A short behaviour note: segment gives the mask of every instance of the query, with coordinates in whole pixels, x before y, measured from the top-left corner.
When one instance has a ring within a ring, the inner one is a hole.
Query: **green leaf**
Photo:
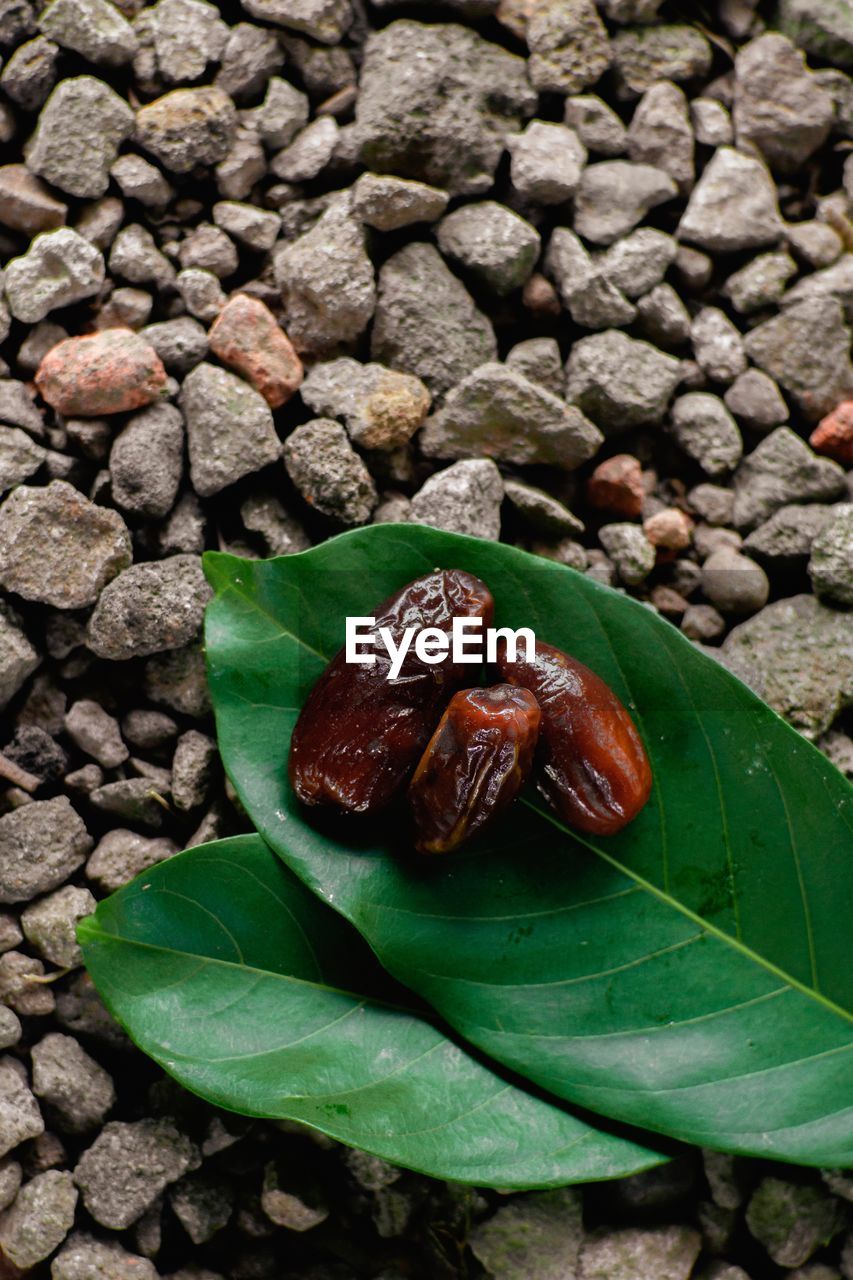
[[[306,889],[257,836],[243,836],[199,846],[158,865],[101,903],[78,927],[86,963],[106,1003],[139,1046],[187,1088],[218,1105],[244,1114],[301,1121],[346,1143],[433,1176],[509,1188],[546,1187],[619,1176],[661,1163],[666,1157],[623,1138],[599,1132],[558,1105],[538,1099],[480,1063],[413,1007],[414,998],[390,981],[357,933]]]
[[[471,1043],[547,1090],[592,1111],[707,1146],[819,1165],[853,1164],[853,929],[853,789],[823,757],[732,676],[646,607],[561,566],[504,546],[416,526],[378,526],[346,534],[300,555],[257,563],[211,554],[206,569],[217,594],[208,609],[207,644],[210,679],[224,764],[260,833],[307,884],[355,924],[393,975],[427,999]],[[289,735],[307,691],[343,640],[345,615],[366,613],[395,588],[436,566],[465,568],[485,579],[497,599],[496,624],[533,627],[538,636],[575,654],[608,681],[632,709],[647,745],[656,778],[652,799],[638,819],[616,837],[582,839],[568,832],[532,793],[477,850],[426,866],[393,854],[396,820],[375,831],[350,823],[343,835],[310,819],[291,796],[285,769]]]

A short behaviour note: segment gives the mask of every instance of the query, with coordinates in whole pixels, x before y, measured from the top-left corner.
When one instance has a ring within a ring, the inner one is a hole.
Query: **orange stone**
[[[685,513],[677,508],[667,508],[649,517],[643,524],[643,529],[649,541],[657,548],[672,551],[684,550],[690,543],[693,523]]]
[[[245,294],[237,294],[229,300],[211,327],[208,337],[210,348],[222,361],[247,379],[273,409],[280,407],[298,390],[303,378],[303,366],[297,352],[269,309],[260,300]]]
[[[636,518],[641,516],[645,493],[643,483],[642,469],[638,459],[631,455],[615,455],[601,463],[594,471],[587,483],[587,498],[593,507],[628,518]]]
[[[839,404],[836,409],[821,421],[810,437],[810,443],[814,450],[845,465],[853,464],[853,400],[847,400]]]
[[[143,407],[158,399],[167,381],[166,372],[155,350],[139,335],[128,329],[115,328],[61,341],[45,355],[35,376],[36,386],[42,398],[62,415],[91,417],[123,413]]]

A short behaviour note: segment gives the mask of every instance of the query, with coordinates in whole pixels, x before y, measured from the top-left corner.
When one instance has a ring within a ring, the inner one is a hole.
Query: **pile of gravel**
[[[435,0],[247,0],[215,6],[205,0],[0,0],[0,254],[0,712],[0,1270],[61,1280],[266,1280],[492,1276],[496,1280],[753,1280],[853,1280],[852,1180],[695,1152],[660,1171],[612,1185],[507,1198],[432,1182],[285,1125],[244,1122],[191,1099],[134,1050],[103,1008],[81,964],[73,928],[99,898],[179,849],[245,828],[218,764],[198,636],[209,592],[199,562],[205,547],[251,556],[295,553],[346,527],[407,520],[515,543],[635,595],[730,667],[853,777],[853,469],[853,9],[840,0]]]

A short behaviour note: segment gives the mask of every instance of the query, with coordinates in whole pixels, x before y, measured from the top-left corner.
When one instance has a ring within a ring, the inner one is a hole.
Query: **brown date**
[[[540,713],[536,699],[529,692],[505,684],[489,688],[466,689],[454,695],[425,751],[409,786],[409,798],[414,817],[417,851],[428,854],[450,853],[476,834],[512,802],[530,772],[539,731]]]
[[[305,703],[292,736],[289,763],[289,779],[299,799],[308,805],[330,805],[351,813],[372,814],[386,806],[414,769],[448,700],[457,689],[471,679],[471,665],[453,664],[449,651],[438,664],[425,664],[410,647],[396,679],[387,679],[392,662],[380,640],[376,640],[374,666],[348,665],[342,648],[322,674]],[[407,628],[436,628],[450,637],[454,617],[482,617],[484,629],[491,624],[495,603],[484,582],[460,570],[434,571],[404,587],[375,608],[373,635],[386,626],[398,645]]]
[[[640,736],[628,712],[610,688],[591,669],[552,646],[537,641],[535,662],[507,661],[506,642],[498,641],[498,667],[505,681],[533,692],[540,706],[542,721],[537,763],[540,768],[539,788],[565,822],[585,832],[603,836],[619,831],[636,816],[648,800],[652,782],[651,768]]]

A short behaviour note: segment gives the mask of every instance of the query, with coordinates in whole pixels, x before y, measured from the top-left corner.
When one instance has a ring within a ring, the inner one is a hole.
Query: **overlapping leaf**
[[[485,1067],[415,1009],[413,999],[388,979],[356,932],[308,891],[256,835],[196,847],[153,868],[101,904],[79,928],[87,965],[109,1007],[143,1049],[185,1086],[222,1107],[250,1115],[296,1119],[360,1148],[435,1176],[512,1188],[547,1186],[618,1176],[659,1163],[663,1157],[626,1139],[600,1132],[562,1107],[535,1097]]]
[[[390,972],[432,1003],[469,1041],[554,1094],[601,1113],[705,1145],[815,1164],[853,1164],[853,789],[827,761],[727,672],[644,607],[565,568],[508,547],[413,526],[380,526],[347,534],[300,555],[259,563],[210,554],[206,569],[217,594],[208,611],[207,649],[222,757],[248,811],[264,837],[305,882],[359,928]],[[334,832],[316,825],[296,804],[285,778],[289,734],[309,688],[342,642],[346,615],[364,614],[399,585],[436,566],[464,568],[484,578],[496,596],[499,625],[526,626],[590,664],[633,709],[656,772],[653,798],[638,820],[616,838],[581,840],[564,830],[534,796],[472,853],[423,867],[395,854],[396,824]]]

